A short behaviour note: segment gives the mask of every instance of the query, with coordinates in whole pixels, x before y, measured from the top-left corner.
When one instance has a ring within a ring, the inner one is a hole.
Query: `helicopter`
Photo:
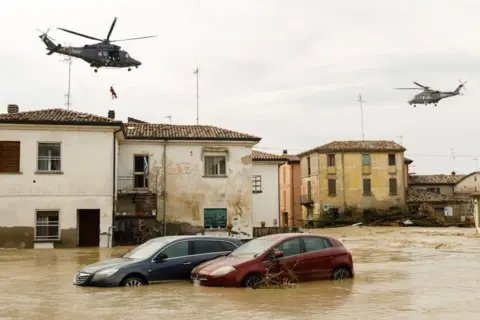
[[[115,42],[142,39],[156,37],[157,35],[141,37],[116,40],[109,40],[117,20],[117,17],[115,17],[105,40],[100,39],[62,28],[57,28],[60,30],[83,37],[94,40],[101,41],[98,43],[85,45],[82,47],[65,47],[59,44],[54,43],[55,39],[48,36],[49,28],[46,32],[36,29],[42,33],[39,37],[44,43],[48,51],[46,55],[50,55],[54,53],[70,56],[81,59],[89,63],[91,67],[95,68],[94,71],[97,72],[99,68],[103,67],[110,68],[127,68],[130,72],[132,67],[138,68],[142,63],[129,55],[127,51],[121,50],[120,46],[110,43]]]
[[[460,91],[462,88],[466,90],[464,86],[467,81],[463,82],[459,79],[460,85],[453,91],[445,91],[447,92],[432,89],[428,86],[424,86],[416,82],[412,82],[421,88],[394,88],[401,90],[424,90],[416,95],[412,99],[408,101],[409,104],[415,106],[416,108],[416,104],[423,104],[425,105],[432,104],[436,107],[438,102],[443,99],[446,98],[458,95],[460,95]]]

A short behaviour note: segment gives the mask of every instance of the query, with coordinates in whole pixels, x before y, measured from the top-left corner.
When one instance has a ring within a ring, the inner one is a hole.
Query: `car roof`
[[[165,242],[163,241],[172,242],[178,240],[198,239],[215,240],[232,240],[236,242],[238,242],[242,240],[233,237],[214,235],[172,235],[174,236],[159,237],[151,239],[150,241],[155,242]]]
[[[274,234],[261,237],[260,236],[261,239],[277,241],[286,240],[286,239],[298,237],[303,236],[324,237],[322,238],[332,239],[336,240],[336,239],[330,236],[322,234],[314,233],[282,233],[278,234]]]

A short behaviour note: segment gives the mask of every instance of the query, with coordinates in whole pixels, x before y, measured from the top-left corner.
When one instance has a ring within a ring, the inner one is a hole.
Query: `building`
[[[253,165],[252,170],[252,189],[253,197],[252,201],[253,215],[253,227],[259,227],[263,226],[270,227],[279,226],[280,220],[280,202],[279,179],[279,167],[288,160],[284,157],[277,155],[254,150],[253,149],[252,154]]]
[[[8,113],[0,115],[0,224],[0,247],[16,247],[23,248],[44,247],[107,246],[114,209],[115,187],[114,162],[117,137],[122,135],[122,123],[109,118],[60,109],[55,109],[20,112],[18,105],[8,105]]]
[[[2,200],[0,211],[0,247],[14,247],[53,246],[57,247],[98,246],[104,247],[113,244],[139,243],[162,234],[165,226],[168,234],[195,233],[205,229],[219,231],[226,230],[248,237],[252,235],[252,147],[261,140],[257,137],[212,126],[187,126],[143,123],[137,119],[125,124],[117,120],[113,111],[108,111],[108,118],[62,109],[54,109],[20,112],[17,105],[9,105],[7,114],[0,114],[0,196]]]
[[[282,157],[286,157],[288,161],[280,166],[280,212],[281,210],[280,222],[282,226],[298,227],[302,226],[302,219],[301,192],[301,181],[300,158],[295,155],[290,155],[287,150],[283,150]]]
[[[441,174],[429,175],[410,175],[407,198],[407,204],[427,205],[437,216],[451,222],[460,222],[472,217],[474,210],[474,206],[473,201],[469,194],[480,190],[479,178],[478,173],[474,172],[468,175],[460,175],[454,172],[450,175]]]
[[[406,190],[405,185],[404,147],[392,141],[381,141],[335,141],[319,147],[298,154],[301,160],[302,193],[301,200],[303,208],[303,215],[306,220],[312,220],[316,215],[322,217],[322,213],[329,212],[333,218],[346,210],[361,211],[365,209],[376,208],[403,207],[405,203]]]
[[[164,215],[167,221],[166,230],[168,234],[195,234],[204,230],[217,231],[226,231],[230,225],[233,232],[248,237],[252,236],[252,147],[261,140],[257,137],[211,126],[197,125],[176,125],[141,123],[137,120],[125,124],[125,139],[119,141],[118,172],[118,203],[116,221],[115,239],[117,244],[140,243],[150,238],[163,234]]]
[[[475,192],[469,195],[473,198],[474,208],[474,215],[475,227],[478,235],[480,232],[480,207],[479,203],[480,199],[480,192]]]

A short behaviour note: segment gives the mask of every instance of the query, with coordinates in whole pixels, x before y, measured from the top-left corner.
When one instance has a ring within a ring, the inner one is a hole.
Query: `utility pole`
[[[451,149],[452,159],[452,168],[453,168],[452,172],[455,172],[455,157],[454,148]]]
[[[169,118],[170,124],[171,125],[172,124],[171,121],[172,116],[167,116],[164,118]]]
[[[475,161],[476,167],[476,172],[479,172],[479,161],[478,163],[479,158],[478,157],[474,157],[473,160]]]
[[[199,78],[199,69],[197,68],[194,73],[195,75],[196,73],[197,83],[197,112],[197,116],[196,121],[197,119],[197,125],[199,125],[199,88],[198,90],[199,84],[198,80]]]
[[[65,106],[66,104],[67,108],[68,111],[71,105],[71,95],[70,91],[71,77],[71,68],[73,60],[73,58],[72,56],[68,56],[62,60],[60,61],[65,62],[69,63],[68,64],[68,92],[69,93],[65,94],[66,101]]]
[[[362,97],[360,93],[358,102],[360,103],[361,115],[361,120],[362,136],[362,142],[364,139],[364,130],[363,113],[363,103],[367,101],[364,101],[363,102]]]

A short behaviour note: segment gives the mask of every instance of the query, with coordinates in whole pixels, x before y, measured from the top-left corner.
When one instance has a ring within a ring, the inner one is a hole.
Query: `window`
[[[0,141],[0,173],[20,173],[20,141]]]
[[[388,157],[388,165],[391,166],[395,166],[396,164],[396,159],[395,154],[389,154]]]
[[[307,159],[307,174],[310,175],[311,175],[311,165],[310,156],[308,156]]]
[[[218,242],[221,246],[223,250],[221,251],[232,251],[238,248],[237,247],[237,246],[230,242],[226,241],[218,241]]]
[[[311,199],[312,195],[311,181],[307,181],[307,195],[308,199]]]
[[[370,166],[370,155],[368,154],[363,154],[362,157],[362,165],[365,166]]]
[[[391,178],[390,177],[389,182],[390,195],[397,195],[397,179],[395,178]]]
[[[440,194],[440,188],[434,187],[429,187],[431,188],[426,188],[427,191],[435,193]]]
[[[49,172],[54,171],[61,171],[61,148],[60,143],[38,143],[38,148],[37,171],[45,171]]]
[[[255,193],[260,193],[262,192],[261,185],[261,176],[259,175],[255,175],[253,176],[252,177],[252,192]]]
[[[333,247],[331,243],[330,243],[328,239],[317,237],[304,237],[303,239],[305,246],[306,252],[310,252],[329,248]]]
[[[227,226],[227,209],[225,208],[205,208],[204,211],[204,227],[207,228],[226,228]]]
[[[182,241],[173,244],[169,246],[164,250],[163,249],[162,253],[165,254],[167,259],[170,258],[175,258],[187,256],[189,255],[189,242],[187,241]]]
[[[328,155],[327,156],[327,165],[330,166],[335,166],[335,156],[334,154],[330,154]]]
[[[134,188],[148,188],[148,183],[149,163],[149,156],[147,155],[134,155]]]
[[[222,176],[226,175],[226,156],[205,156],[205,175],[208,176]]]
[[[52,211],[42,210],[36,212],[36,227],[35,240],[60,240],[59,227],[59,211]]]
[[[296,255],[302,253],[299,237],[294,239],[290,239],[283,242],[273,250],[276,251],[282,251],[284,255],[282,256],[285,257]]]
[[[371,196],[371,179],[363,179],[363,195],[366,196]]]
[[[221,245],[218,241],[206,240],[194,240],[193,242],[194,254],[199,254],[216,253],[225,251]]]
[[[336,194],[336,179],[328,179],[328,195],[331,196],[335,196]]]

